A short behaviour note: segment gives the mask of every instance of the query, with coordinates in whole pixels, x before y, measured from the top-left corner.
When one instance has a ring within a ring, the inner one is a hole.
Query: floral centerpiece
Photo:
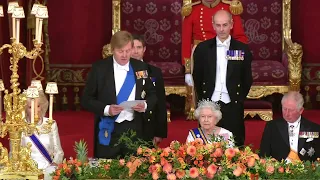
[[[255,153],[248,146],[241,150],[237,148],[228,147],[227,142],[221,141],[215,141],[211,144],[204,144],[201,139],[196,139],[193,143],[182,144],[176,141],[171,142],[170,146],[165,148],[150,148],[143,146],[138,147],[135,155],[129,156],[123,159],[103,160],[99,160],[97,165],[93,166],[86,162],[82,162],[76,159],[71,159],[59,165],[57,170],[53,174],[53,179],[145,179],[168,179],[172,180],[179,179],[302,179],[320,179],[320,159],[316,162],[299,162],[294,164],[290,163],[288,164],[283,161],[280,162],[272,158],[261,158]]]

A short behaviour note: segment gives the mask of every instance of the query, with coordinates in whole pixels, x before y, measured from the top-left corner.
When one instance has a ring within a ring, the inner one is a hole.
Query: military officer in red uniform
[[[231,12],[233,21],[233,28],[231,31],[231,36],[235,39],[240,41],[244,43],[248,43],[248,39],[244,32],[240,15],[242,13],[243,9],[241,2],[238,0],[202,0],[202,2],[200,1],[185,5],[182,10],[182,14],[185,18],[184,17],[182,28],[182,64],[185,65],[186,82],[189,86],[193,86],[193,82],[191,74],[191,63],[192,65],[191,58],[193,49],[196,45],[202,41],[210,39],[215,37],[216,33],[213,28],[212,23],[212,18],[215,13],[219,10],[223,9]]]

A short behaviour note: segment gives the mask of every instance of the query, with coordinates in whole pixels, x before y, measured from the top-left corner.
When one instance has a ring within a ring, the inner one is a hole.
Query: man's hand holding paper
[[[109,112],[110,115],[113,116],[120,114],[123,109],[124,111],[124,108],[122,106],[118,105],[110,105]]]
[[[119,107],[120,105],[123,109],[127,110],[131,110],[133,109],[134,111],[141,112],[145,112],[146,107],[145,104],[145,100],[135,100],[133,101],[125,101],[119,104]]]

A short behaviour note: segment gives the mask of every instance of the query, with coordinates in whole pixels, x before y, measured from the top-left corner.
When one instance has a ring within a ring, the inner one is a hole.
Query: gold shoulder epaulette
[[[186,4],[182,7],[181,12],[182,16],[189,16],[191,14],[192,10],[192,6],[202,3],[200,2],[202,1],[198,1],[190,4]]]
[[[240,0],[222,0],[223,3],[231,5],[230,6],[230,12],[234,15],[238,15],[242,14],[243,10],[243,8],[242,4]]]

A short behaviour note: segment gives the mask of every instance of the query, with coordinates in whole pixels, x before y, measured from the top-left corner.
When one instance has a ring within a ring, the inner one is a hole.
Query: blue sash
[[[101,121],[99,123],[99,133],[98,135],[99,143],[103,145],[109,145],[110,143],[111,137],[111,133],[112,133],[114,129],[114,125],[115,121],[118,117],[118,115],[112,117],[110,116],[102,116],[100,117]],[[117,96],[117,103],[118,105],[124,101],[127,101],[132,91],[135,84],[135,78],[132,66],[129,63],[129,71],[128,71],[124,82]]]
[[[45,148],[37,137],[33,134],[30,137],[31,141],[33,142],[40,152],[46,159],[50,164],[52,163],[52,159],[49,154],[49,153],[46,148]]]
[[[190,131],[190,132],[192,135],[194,139],[199,138],[201,138],[203,140],[204,144],[208,144],[208,141],[203,132],[201,129],[202,128],[195,128],[191,130]]]

